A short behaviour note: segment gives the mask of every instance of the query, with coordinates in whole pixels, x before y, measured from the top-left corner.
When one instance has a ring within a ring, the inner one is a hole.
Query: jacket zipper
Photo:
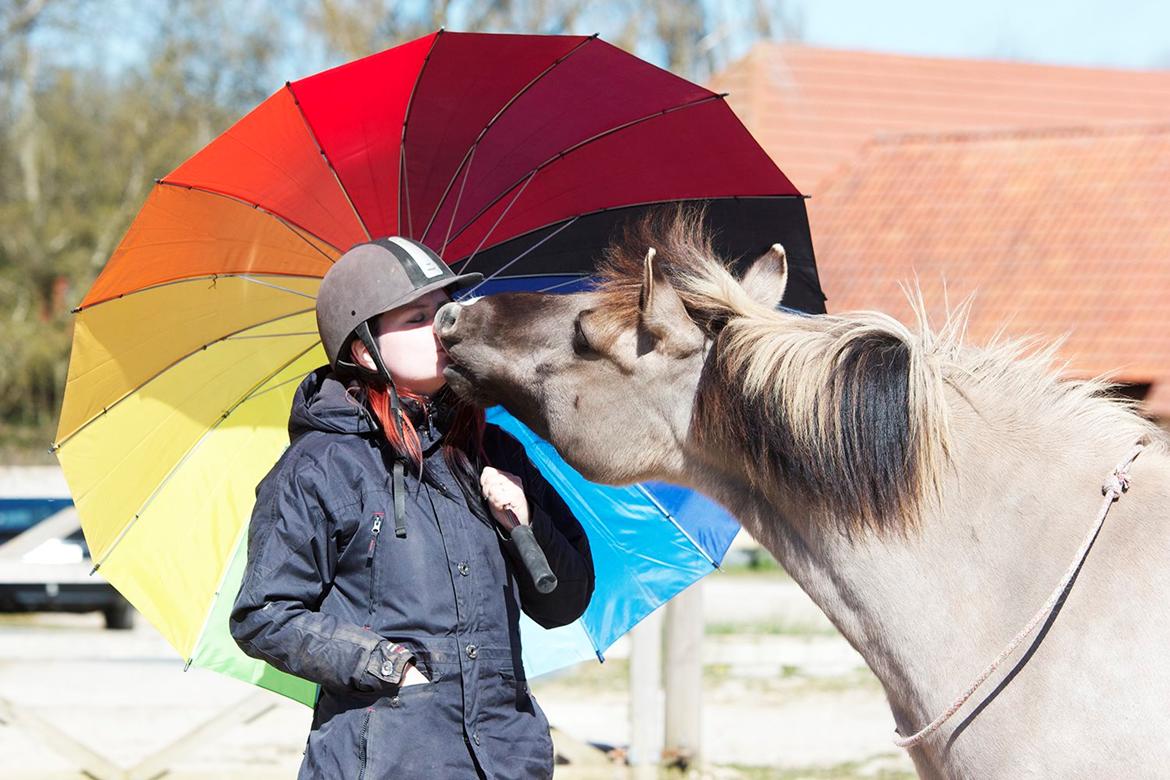
[[[367,565],[370,571],[369,588],[369,614],[373,615],[375,611],[376,575],[376,548],[377,542],[384,516],[381,512],[373,513],[373,521],[371,533],[371,539],[368,547],[367,556]]]

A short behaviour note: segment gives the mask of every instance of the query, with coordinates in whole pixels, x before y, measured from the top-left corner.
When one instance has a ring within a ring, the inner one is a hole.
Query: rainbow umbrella
[[[314,299],[322,275],[346,248],[372,237],[399,234],[421,239],[441,253],[458,274],[473,268],[489,277],[479,294],[508,289],[576,290],[588,285],[595,258],[617,224],[658,203],[703,200],[721,251],[748,261],[777,240],[785,244],[792,270],[786,305],[823,311],[802,197],[717,95],[592,37],[477,34],[441,31],[287,85],[156,184],[109,262],[77,308],[68,377],[54,450],[65,473],[96,568],[151,622],[190,665],[216,669],[311,704],[316,687],[241,654],[227,632],[227,617],[241,578],[255,487],[288,444],[286,426],[293,392],[304,375],[326,362],[315,328]],[[650,611],[718,565],[737,527],[721,509],[691,492],[659,484],[610,489],[584,481],[546,444],[498,408],[489,417],[519,437],[535,463],[576,511],[591,540],[598,575],[595,598],[580,622],[550,632],[524,624],[525,663],[533,675],[596,656]]]

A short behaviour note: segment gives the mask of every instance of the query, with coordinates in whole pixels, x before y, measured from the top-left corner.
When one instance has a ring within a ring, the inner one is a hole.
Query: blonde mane
[[[1017,427],[1076,429],[1092,444],[1146,437],[1164,447],[1165,435],[1137,412],[1136,403],[1116,396],[1107,378],[1065,379],[1054,364],[1059,343],[997,337],[984,347],[965,344],[969,301],[953,310],[939,329],[931,328],[920,294],[909,293],[917,323],[912,328],[881,312],[868,311],[810,317],[758,302],[741,286],[727,263],[715,256],[699,208],[665,208],[630,226],[607,248],[598,287],[600,329],[614,335],[637,322],[644,254],[653,245],[662,268],[695,322],[714,340],[696,395],[693,426],[701,442],[721,452],[741,452],[753,487],[767,492],[796,489],[816,498],[825,515],[838,519],[847,534],[864,530],[903,532],[916,526],[928,504],[939,497],[951,446],[948,386],[963,397],[992,398]]]

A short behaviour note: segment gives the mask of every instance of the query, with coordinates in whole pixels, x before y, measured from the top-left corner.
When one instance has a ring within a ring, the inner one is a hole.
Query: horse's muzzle
[[[459,341],[455,334],[457,323],[462,307],[458,302],[450,302],[443,305],[436,313],[433,326],[435,334],[438,336],[445,348]]]

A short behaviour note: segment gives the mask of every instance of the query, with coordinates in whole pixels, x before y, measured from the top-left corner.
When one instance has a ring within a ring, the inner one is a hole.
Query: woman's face
[[[374,320],[373,329],[382,357],[396,384],[403,388],[419,394],[430,395],[442,388],[445,383],[443,371],[449,360],[433,332],[433,319],[438,308],[451,300],[447,291],[441,288],[407,304],[383,313]],[[352,349],[354,359],[372,371],[376,368],[372,358],[360,340],[353,340]]]

